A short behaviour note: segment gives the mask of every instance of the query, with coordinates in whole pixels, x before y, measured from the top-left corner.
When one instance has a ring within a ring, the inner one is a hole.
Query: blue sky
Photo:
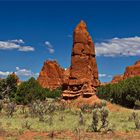
[[[96,2],[98,1],[81,1],[73,2],[75,1],[57,2],[54,1],[50,2],[45,1],[39,2],[28,1],[20,2],[5,2],[0,2],[0,71],[0,77],[6,76],[9,72],[16,71],[22,80],[28,79],[31,75],[37,77],[37,75],[41,69],[45,60],[48,59],[56,59],[61,66],[65,68],[70,66],[71,56],[72,42],[72,38],[71,36],[74,28],[80,21],[82,19],[87,23],[88,29],[94,41],[96,49],[97,56],[97,60],[98,68],[100,76],[100,80],[104,82],[111,80],[113,75],[120,74],[124,72],[126,66],[132,65],[136,60],[140,59],[140,2],[138,1],[120,2],[102,1]]]

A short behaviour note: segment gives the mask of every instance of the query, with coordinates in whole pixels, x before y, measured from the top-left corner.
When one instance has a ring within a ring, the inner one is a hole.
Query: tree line
[[[107,100],[113,103],[119,104],[126,107],[132,108],[137,107],[139,108],[140,106],[140,78],[139,76],[135,76],[135,77],[128,78],[115,84],[111,84],[111,83],[104,86],[100,86],[97,91],[97,95],[99,98]]]
[[[18,104],[27,104],[33,102],[31,101],[40,100],[45,100],[47,98],[56,98],[61,96],[61,88],[58,88],[54,90],[45,89],[41,87],[41,86],[35,78],[31,77],[29,80],[21,82],[18,86],[17,84],[17,80],[19,80],[15,76],[11,74],[12,75],[8,75],[7,78],[3,79],[0,79],[0,98],[1,100],[6,99],[10,99],[10,101],[13,101],[17,103]]]

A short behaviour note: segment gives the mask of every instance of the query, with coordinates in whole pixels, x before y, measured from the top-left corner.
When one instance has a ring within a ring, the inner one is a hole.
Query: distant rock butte
[[[136,61],[134,65],[130,66],[127,67],[125,71],[124,76],[123,75],[124,79],[125,79],[129,77],[138,76],[140,76],[140,60]]]
[[[116,83],[122,80],[129,78],[129,77],[140,76],[140,60],[139,60],[137,61],[136,61],[134,65],[126,67],[125,71],[123,75],[117,75],[114,77],[113,78],[111,82],[112,83]]]
[[[115,75],[112,80],[111,83],[119,83],[117,82],[123,80],[123,75],[118,75],[120,74],[116,75]]]
[[[92,96],[94,95],[95,97],[96,87],[100,85],[98,78],[98,72],[95,55],[95,50],[93,41],[87,30],[87,27],[84,21],[81,21],[77,26],[74,31],[73,38],[73,47],[71,57],[71,64],[69,72],[69,78],[63,83],[63,87],[64,91],[63,90],[62,97],[65,99],[74,99],[82,96],[83,97],[87,98]]]
[[[62,86],[63,80],[64,69],[62,69],[56,61],[51,61],[47,60],[49,61],[44,62],[43,68],[42,69],[37,80],[38,80],[38,81],[43,88],[55,89],[61,86]]]

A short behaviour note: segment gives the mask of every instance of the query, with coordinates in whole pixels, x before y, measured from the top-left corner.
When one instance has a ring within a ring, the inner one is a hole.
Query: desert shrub
[[[79,115],[79,125],[84,125],[85,123],[84,116],[80,110]]]
[[[54,117],[51,113],[49,116],[48,114],[47,122],[50,126],[53,125],[53,121]]]
[[[2,111],[3,107],[3,102],[4,101],[0,100],[0,113]]]
[[[10,103],[7,103],[5,110],[6,114],[8,117],[12,117],[14,112],[15,112],[16,106],[17,105],[13,102],[8,102]]]
[[[21,114],[25,114],[27,112],[26,107],[25,105],[21,105],[20,107],[21,111],[20,112]]]
[[[14,95],[13,100],[18,104],[27,104],[37,100],[45,100],[46,96],[46,92],[45,89],[42,88],[39,84],[37,80],[34,79],[36,78],[31,77],[33,78],[31,78],[27,81],[21,83],[17,88],[17,90],[15,94]]]
[[[31,125],[33,125],[28,121],[24,121],[22,124],[22,129],[29,129],[30,130],[31,129]]]
[[[94,109],[93,112],[92,119],[92,123],[91,127],[94,132],[97,132],[98,130],[99,116],[99,114],[98,109]]]
[[[109,110],[107,108],[103,107],[98,111],[100,111],[101,123],[101,128],[99,129],[103,129],[108,127],[108,122],[107,118],[108,120]]]
[[[59,111],[59,112],[63,112],[66,108],[66,102],[62,102],[60,103],[56,106]]]
[[[6,90],[5,92],[6,88],[6,80],[4,79],[0,79],[0,99],[3,99],[5,96],[5,94]]]
[[[132,113],[129,117],[129,121],[133,121],[135,125],[136,130],[137,129],[140,129],[140,120],[139,116],[137,112],[132,112]]]
[[[81,105],[80,108],[81,112],[84,113],[90,113],[94,110],[93,109],[97,108],[101,108],[106,106],[106,101],[104,100],[100,101],[102,102],[98,102],[93,105],[85,104]]]
[[[48,118],[48,122],[52,122],[53,115],[56,109],[55,104],[52,102],[46,102],[48,101],[42,102],[38,100],[38,101],[33,102],[30,104],[29,105],[29,113],[31,116],[32,117],[38,117],[39,119],[39,121],[44,121],[47,119],[45,118],[47,114]]]
[[[47,121],[49,124],[49,125],[53,125],[54,121],[54,114],[56,110],[57,109],[55,105],[57,105],[53,102],[52,102],[48,104],[47,111],[48,118]]]
[[[59,120],[63,122],[65,118],[64,114],[60,113],[62,114],[59,114],[60,118],[59,116]]]
[[[47,105],[45,103],[38,101],[34,102],[29,105],[29,112],[32,118],[33,117],[38,117],[39,119],[39,121],[44,121],[45,119],[45,115],[47,111]]]
[[[93,109],[92,119],[91,130],[95,132],[106,131],[110,130],[109,129],[109,121],[108,123],[109,110],[105,107],[104,106],[100,108],[98,107]]]
[[[65,117],[65,113],[64,112],[66,108],[66,103],[65,102],[61,102],[61,103],[56,104],[55,109],[58,111],[59,115],[59,119],[60,121],[64,121]]]
[[[13,94],[16,92],[17,86],[17,79],[18,81],[17,77],[16,77],[13,75],[8,75],[6,79],[1,79],[0,82],[0,99],[8,98],[12,98]]]
[[[95,105],[92,105],[84,104],[80,106],[80,110],[84,113],[90,112],[90,114],[95,107]]]
[[[55,103],[51,102],[53,103],[49,103],[47,109],[47,113],[49,114],[53,114],[55,112],[56,108]]]
[[[128,78],[115,84],[110,84],[103,86],[99,87],[97,92],[97,96],[102,99],[104,99],[112,102],[115,103],[128,107],[132,108],[136,105],[140,105],[139,103],[140,99],[140,77],[138,76],[134,76],[136,77]]]

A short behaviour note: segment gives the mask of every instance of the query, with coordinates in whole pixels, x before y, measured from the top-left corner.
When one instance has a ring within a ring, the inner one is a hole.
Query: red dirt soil
[[[140,131],[133,131],[126,133],[128,132],[113,132],[103,133],[87,132],[77,129],[78,130],[74,132],[68,131],[61,131],[57,132],[59,131],[51,132],[39,132],[25,131],[22,135],[15,137],[19,140],[34,140],[38,138],[42,140],[49,140],[62,139],[66,140],[64,139],[74,140],[78,140],[82,139],[87,140],[118,140],[122,139],[123,140],[125,139],[130,140],[140,140]],[[5,138],[0,136],[0,140],[5,140]]]

